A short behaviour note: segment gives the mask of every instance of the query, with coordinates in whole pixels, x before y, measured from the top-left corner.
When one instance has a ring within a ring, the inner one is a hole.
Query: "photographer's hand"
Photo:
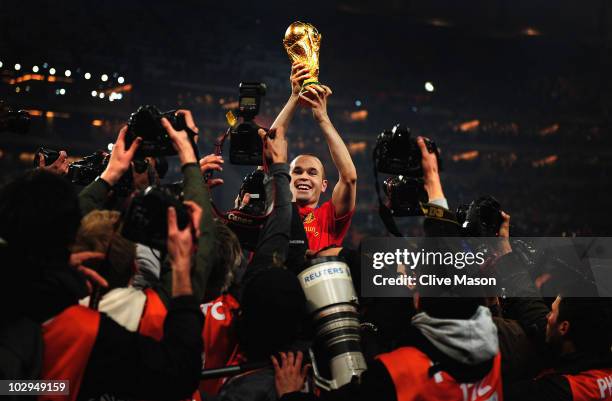
[[[70,254],[69,264],[70,266],[83,274],[86,279],[86,284],[90,293],[93,291],[92,283],[100,286],[106,288],[109,286],[108,282],[98,273],[94,270],[84,265],[84,262],[94,259],[103,260],[106,256],[104,253],[87,251],[83,251]]]
[[[271,128],[267,134],[263,129],[259,129],[258,132],[263,141],[263,155],[268,165],[279,163],[287,163],[287,141],[285,135],[285,130],[279,127],[280,128]]]
[[[120,131],[117,139],[113,147],[107,167],[101,175],[102,179],[112,186],[116,184],[127,170],[130,168],[131,162],[137,149],[142,141],[142,138],[137,137],[131,145],[129,149],[126,149],[125,137],[127,132],[127,126],[124,126]]]
[[[275,373],[275,387],[279,398],[288,393],[300,391],[303,387],[307,376],[308,371],[311,365],[309,364],[302,366],[303,356],[302,352],[298,351],[296,356],[291,352],[286,353],[280,351],[281,361],[280,365],[276,357],[272,356],[271,358]]]
[[[192,227],[191,223],[181,231],[178,227],[176,211],[173,207],[169,207],[167,214],[168,231],[167,240],[167,248],[171,263],[172,269],[172,296],[175,297],[187,295],[192,295],[193,291],[192,288],[190,275],[191,269],[191,259],[194,247],[192,233]]]
[[[429,198],[429,202],[439,199],[444,199],[445,197],[442,188],[439,172],[437,157],[435,153],[430,153],[425,142],[425,138],[419,136],[417,139],[417,143],[421,151],[422,158],[421,161],[424,177],[424,186]]]
[[[161,121],[168,134],[172,140],[173,146],[177,152],[182,166],[189,163],[196,163],[198,162],[189,136],[185,130],[179,131],[175,130],[166,118],[162,118]],[[178,115],[183,115],[186,123],[189,128],[197,134],[200,130],[195,126],[191,112],[188,110],[179,110],[175,113]]]
[[[498,234],[498,238],[500,239],[500,243],[498,249],[498,256],[502,256],[513,251],[509,240],[510,236],[510,215],[502,211],[501,213],[502,217],[502,222]]]
[[[219,155],[211,154],[200,159],[199,164],[202,175],[205,175],[212,170],[213,171],[223,172],[222,164],[224,163],[223,157]],[[225,182],[220,178],[212,178],[207,181],[209,188],[212,188],[216,186],[221,185]]]
[[[63,150],[59,152],[59,158],[47,167],[45,164],[45,159],[42,155],[38,155],[39,159],[39,168],[43,169],[52,173],[59,175],[64,175],[68,173],[69,165],[67,158],[67,153]]]

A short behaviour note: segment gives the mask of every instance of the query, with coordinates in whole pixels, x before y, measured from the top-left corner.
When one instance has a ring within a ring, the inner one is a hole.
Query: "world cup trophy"
[[[315,27],[309,23],[305,23],[300,21],[296,21],[289,26],[285,33],[283,44],[292,63],[298,62],[303,63],[310,69],[310,77],[304,80],[302,87],[302,92],[306,86],[313,84],[319,85],[318,79],[319,71],[319,55],[321,35]]]

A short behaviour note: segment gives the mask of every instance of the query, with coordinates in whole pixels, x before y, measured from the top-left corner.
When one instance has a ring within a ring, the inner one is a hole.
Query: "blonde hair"
[[[120,235],[120,213],[116,211],[104,210],[95,210],[86,215],[81,222],[73,248],[73,252],[89,251],[100,252],[106,254],[106,266],[101,264],[103,271],[97,271],[108,281],[111,288],[128,286],[127,285],[134,272],[136,253],[136,245]]]

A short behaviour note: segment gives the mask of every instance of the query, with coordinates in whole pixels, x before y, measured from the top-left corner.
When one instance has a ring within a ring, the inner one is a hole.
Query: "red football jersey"
[[[309,207],[298,207],[299,212],[302,219],[310,250],[316,251],[334,244],[340,247],[349,228],[354,211],[353,210],[343,216],[337,217],[331,200],[328,200],[318,207],[314,209]]]

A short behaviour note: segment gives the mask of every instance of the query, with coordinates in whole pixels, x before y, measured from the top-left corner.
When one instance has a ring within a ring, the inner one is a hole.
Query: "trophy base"
[[[310,91],[306,90],[306,87],[310,85],[321,85],[321,83],[316,80],[313,80],[309,81],[305,81],[302,85],[301,92],[299,93],[303,95],[311,99],[314,97]],[[304,99],[299,99],[299,104],[304,107],[311,107],[311,105],[303,100]]]

